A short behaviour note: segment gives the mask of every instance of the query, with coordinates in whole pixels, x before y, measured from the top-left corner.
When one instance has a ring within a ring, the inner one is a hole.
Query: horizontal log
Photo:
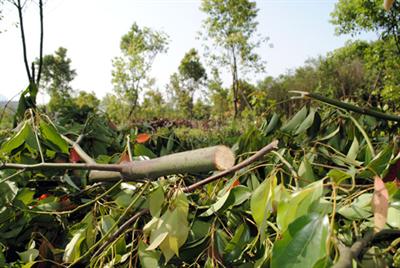
[[[155,179],[159,177],[174,174],[207,172],[217,170],[225,170],[230,168],[234,165],[235,157],[231,149],[225,146],[220,145],[206,148],[183,152],[164,156],[148,160],[128,162],[130,163],[121,164],[121,172],[109,171],[93,171],[89,173],[89,181],[113,181],[123,179],[127,181],[134,181],[146,179]]]

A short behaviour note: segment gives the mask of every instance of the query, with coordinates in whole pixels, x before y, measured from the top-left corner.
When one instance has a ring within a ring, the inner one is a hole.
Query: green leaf
[[[300,111],[296,113],[297,114],[290,119],[286,124],[281,127],[281,131],[290,133],[294,131],[304,120],[305,119],[307,114],[307,109],[305,105]]]
[[[356,137],[355,135],[351,146],[347,154],[347,158],[353,161],[355,161],[359,152],[359,143]]]
[[[304,156],[304,157],[299,167],[298,174],[301,178],[305,180],[305,182],[311,182],[315,181],[315,176],[311,165],[309,161],[307,156]]]
[[[224,208],[227,208],[240,205],[241,204],[247,200],[251,196],[251,192],[249,188],[245,186],[241,185],[240,185],[231,189],[230,192],[228,199],[224,205]]]
[[[150,158],[154,158],[157,157],[153,152],[142,144],[135,144],[134,147],[134,155],[137,156],[146,156]]]
[[[291,196],[288,200],[282,201],[279,203],[277,213],[277,218],[276,220],[279,227],[282,231],[285,231],[291,222],[304,215],[312,212],[313,204],[315,202],[319,202],[323,192],[323,183],[321,179],[319,181],[312,183],[302,190],[294,193]]]
[[[142,267],[147,268],[159,267],[159,265],[158,263],[161,256],[160,252],[158,252],[154,250],[146,250],[147,246],[143,241],[139,241],[138,252],[140,262]]]
[[[226,258],[228,261],[232,262],[239,258],[245,248],[250,241],[251,239],[250,231],[247,225],[245,224],[241,224],[236,230],[231,240],[229,241],[224,250]]]
[[[398,201],[399,202],[392,203],[388,210],[387,220],[387,224],[393,228],[395,228],[399,229],[400,227],[400,202]]]
[[[359,175],[359,177],[363,178],[367,178],[371,179],[373,176],[378,175],[380,176],[386,168],[388,168],[390,164],[390,160],[392,156],[393,147],[390,145],[388,145],[372,159],[367,166],[364,171],[362,171]]]
[[[189,205],[186,196],[182,191],[175,192],[175,195],[170,206],[173,210],[169,209],[159,218],[154,218],[145,226],[146,232],[151,232],[150,237],[150,244],[147,250],[153,250],[158,247],[160,248],[164,256],[166,264],[174,255],[179,256],[179,249],[185,242],[188,236],[190,228],[187,218],[189,209]]]
[[[26,120],[19,131],[13,136],[8,140],[2,144],[0,151],[1,154],[5,154],[5,155],[9,154],[14,150],[22,145],[27,140],[29,136],[33,136],[34,134],[32,128],[29,123],[29,120]]]
[[[339,185],[343,180],[348,179],[352,177],[352,175],[348,173],[338,169],[330,169],[330,170],[327,175],[332,181]]]
[[[56,146],[60,151],[61,152],[67,154],[69,153],[68,149],[68,145],[67,143],[61,136],[56,129],[52,124],[47,124],[44,120],[40,120],[39,127],[42,135],[44,139],[48,141],[52,144]]]
[[[340,126],[338,127],[334,130],[334,131],[327,135],[317,140],[320,141],[328,140],[334,137],[335,135],[336,137],[337,132],[338,134],[340,130]]]
[[[218,198],[217,202],[216,202],[210,206],[210,208],[206,211],[199,215],[201,217],[206,217],[210,216],[215,213],[219,211],[224,205],[228,198],[230,193],[230,191],[227,191],[224,195],[219,198]]]
[[[275,112],[272,116],[271,120],[270,121],[263,132],[265,133],[263,134],[267,136],[270,133],[275,130],[279,123],[279,119],[280,119],[278,114],[276,113]]]
[[[300,134],[304,132],[313,125],[315,115],[315,111],[316,112],[314,108],[310,108],[310,111],[306,118],[302,121],[300,125],[297,129],[295,133],[295,135],[296,135]]]
[[[71,240],[67,245],[65,249],[63,257],[63,261],[67,263],[70,263],[74,261],[79,258],[81,254],[80,247],[81,243],[84,241],[85,237],[85,229],[81,229],[77,231],[76,231]]]
[[[78,191],[80,191],[80,189],[72,180],[68,174],[65,174],[63,177],[63,181],[67,183],[67,184],[73,188]]]
[[[16,196],[18,191],[18,188],[15,182],[11,181],[7,181],[0,183],[0,208],[4,207],[12,202]]]
[[[23,252],[17,254],[19,255],[22,262],[25,263],[33,262],[39,255],[39,250],[32,248],[33,249],[29,249]]]
[[[275,188],[277,181],[275,175],[263,181],[255,190],[252,195],[250,202],[250,207],[252,216],[256,223],[260,233],[263,234],[263,231],[266,226],[266,221],[269,217],[272,211],[272,207],[273,195],[274,195],[273,190]]]
[[[16,199],[20,200],[21,201],[26,205],[30,204],[33,200],[33,197],[35,193],[36,192],[28,188],[23,188],[21,189],[20,189],[16,197]]]
[[[279,267],[280,268],[292,267],[299,268],[306,268],[313,267],[321,258],[325,257],[327,252],[326,247],[329,230],[329,220],[327,216],[322,216],[314,213],[312,214],[305,215],[295,220],[282,235],[282,239],[275,242],[272,252],[271,268]]]
[[[161,209],[164,202],[164,194],[163,190],[161,186],[159,186],[150,194],[149,199],[149,206],[150,214],[154,217],[159,217],[160,215]]]
[[[350,220],[366,219],[372,215],[371,209],[372,195],[373,194],[367,193],[362,195],[355,199],[353,203],[349,205],[341,207],[338,211],[338,213],[347,218]]]

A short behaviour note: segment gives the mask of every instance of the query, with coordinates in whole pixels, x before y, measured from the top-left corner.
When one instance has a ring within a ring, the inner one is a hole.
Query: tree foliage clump
[[[239,96],[246,100],[246,105],[249,105],[239,86],[241,71],[254,70],[263,70],[264,64],[261,60],[260,56],[254,51],[267,39],[257,36],[257,27],[258,23],[256,20],[258,10],[255,2],[246,0],[235,1],[231,0],[226,0],[222,1],[216,0],[202,0],[201,9],[207,16],[203,23],[204,31],[202,34],[205,39],[212,41],[213,49],[208,48],[208,53],[214,64],[225,66],[230,72],[232,76],[232,91],[234,107],[234,114],[236,117],[239,113]]]
[[[130,107],[129,118],[138,106],[139,96],[145,88],[152,84],[154,80],[149,75],[152,66],[156,56],[167,51],[168,37],[165,33],[159,31],[155,31],[147,27],[140,28],[135,22],[131,27],[129,32],[121,37],[120,47],[122,55],[113,59],[112,81],[114,88],[114,90],[122,101],[126,102]]]

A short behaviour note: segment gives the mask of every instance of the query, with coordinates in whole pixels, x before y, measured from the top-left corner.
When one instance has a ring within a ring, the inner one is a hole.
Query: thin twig
[[[214,181],[241,169],[251,164],[259,159],[271,151],[278,148],[278,140],[274,140],[274,141],[264,147],[252,156],[243,161],[228,169],[217,174],[211,176],[198,182],[191,185],[183,189],[184,192],[190,192],[203,186]]]
[[[14,5],[17,7],[18,11],[20,26],[22,43],[23,47],[23,52],[24,62],[28,78],[30,83],[32,83],[32,79],[30,71],[27,57],[27,53],[26,44],[24,27],[23,20],[22,9],[23,7],[20,0],[17,0],[17,3],[14,2]]]
[[[146,208],[141,210],[136,213],[128,220],[115,231],[105,243],[101,245],[97,251],[93,254],[93,258],[97,256],[105,250],[109,245],[120,237],[126,230],[130,228],[135,221],[142,216],[147,214],[148,212],[149,214],[149,209]]]
[[[39,61],[39,65],[37,78],[36,83],[39,87],[39,81],[40,83],[42,69],[43,61],[43,39],[44,33],[43,10],[43,1],[41,0],[39,0],[39,4],[40,20],[40,42]]]
[[[77,264],[82,260],[87,257],[102,243],[107,239],[113,230],[120,224],[122,220],[132,208],[147,189],[150,184],[148,181],[143,187],[136,197],[134,198],[130,204],[124,211],[118,219],[104,235],[99,241],[86,251],[86,253],[81,256],[68,266],[68,267],[72,267],[76,264]]]
[[[0,170],[5,169],[23,169],[27,171],[34,170],[52,169],[56,169],[85,170],[95,170],[112,171],[116,171],[121,172],[124,166],[123,164],[103,164],[81,163],[47,163],[29,164],[7,163],[0,163]]]

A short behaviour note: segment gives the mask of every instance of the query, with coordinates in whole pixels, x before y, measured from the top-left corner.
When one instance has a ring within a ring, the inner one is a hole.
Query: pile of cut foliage
[[[58,169],[18,170],[0,168],[0,267],[9,267],[243,267],[348,267],[356,263],[366,267],[400,267],[400,201],[399,180],[400,166],[396,123],[379,120],[369,116],[352,114],[340,109],[306,106],[290,119],[271,113],[262,125],[248,128],[232,147],[239,163],[277,138],[280,148],[235,173],[190,192],[185,191],[185,187],[205,178],[208,174],[179,174],[160,178],[154,181],[93,183],[87,179],[88,171]],[[66,129],[55,125],[44,115],[34,112],[26,114],[25,118],[11,134],[1,138],[0,158],[3,163],[75,163],[83,160],[66,140],[79,140],[80,147],[98,163],[118,163],[124,161],[138,161],[193,148],[184,148],[173,133],[162,136],[138,134],[134,129],[127,133],[115,131],[104,117],[92,117],[84,125]]]

